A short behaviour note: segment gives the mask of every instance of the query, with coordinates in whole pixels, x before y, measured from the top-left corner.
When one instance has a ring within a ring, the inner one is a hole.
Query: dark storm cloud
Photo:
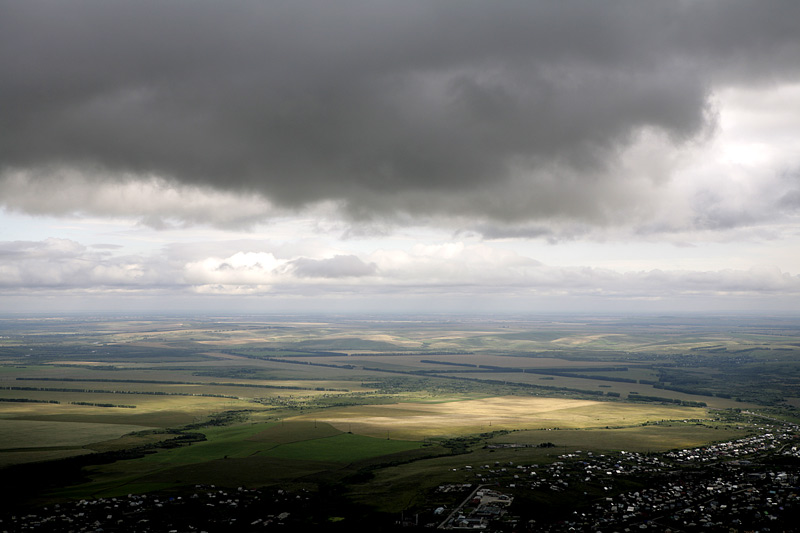
[[[4,116],[0,137],[0,170],[22,170],[33,181],[71,167],[101,180],[134,174],[161,176],[181,183],[263,195],[282,206],[299,206],[325,199],[340,200],[354,217],[373,217],[376,213],[465,214],[519,222],[553,215],[593,220],[619,204],[617,190],[627,183],[606,168],[641,128],[653,128],[678,144],[703,132],[714,114],[708,100],[715,83],[768,83],[800,72],[800,3],[793,1],[555,2],[402,1],[281,2],[211,1],[131,2],[29,0],[22,2],[0,1],[0,107]],[[590,191],[591,202],[575,190]],[[602,179],[612,183],[605,195]]]

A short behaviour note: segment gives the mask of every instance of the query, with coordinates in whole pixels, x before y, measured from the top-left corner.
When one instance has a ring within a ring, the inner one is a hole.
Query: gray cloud
[[[354,255],[338,255],[332,258],[316,260],[305,258],[296,259],[288,263],[292,269],[295,276],[303,278],[333,278],[358,277],[374,275],[377,271],[377,266],[373,263],[366,263]]]
[[[792,1],[613,2],[388,2],[214,2],[208,1],[68,2],[30,0],[0,3],[0,101],[4,124],[0,134],[0,172],[23,172],[32,184],[68,168],[95,182],[153,175],[182,184],[260,195],[279,206],[296,207],[323,200],[339,201],[353,218],[371,218],[398,213],[474,215],[506,222],[558,217],[603,222],[653,193],[644,184],[661,180],[657,175],[625,176],[615,175],[614,160],[643,128],[655,129],[676,145],[702,134],[714,121],[709,98],[716,84],[774,82],[800,74],[800,39],[796,30],[800,4]],[[632,179],[634,193],[620,195]]]
[[[161,253],[146,255],[117,255],[108,251],[99,252],[69,239],[49,239],[42,241],[0,242],[0,290],[5,298],[24,296],[41,311],[49,309],[40,297],[63,298],[80,295],[81,299],[103,298],[122,293],[135,297],[178,298],[190,303],[196,295],[237,296],[284,296],[309,302],[347,296],[370,297],[396,303],[413,296],[467,298],[479,309],[485,301],[502,301],[506,304],[527,306],[543,299],[574,299],[586,307],[599,302],[667,301],[679,309],[700,309],[756,299],[773,300],[793,307],[800,293],[800,276],[774,268],[707,270],[661,270],[619,271],[602,268],[549,266],[531,258],[486,245],[415,246],[412,252],[385,250],[363,258],[356,255],[340,255],[322,259],[300,256],[278,260],[265,244],[249,243],[260,252],[238,252],[228,256],[215,256],[220,250],[206,244],[206,256],[197,259],[198,249],[175,247],[168,249],[166,261]]]
[[[800,189],[796,189],[788,192],[779,199],[778,205],[783,208],[790,211],[800,210]]]
[[[89,251],[86,246],[72,240],[51,238],[43,241],[24,241],[0,242],[0,288],[7,290],[33,290],[49,288],[65,291],[76,289],[82,290],[91,288],[99,290],[133,289],[165,287],[174,283],[174,277],[164,274],[169,271],[159,259],[127,255],[123,256],[114,256],[106,252]]]

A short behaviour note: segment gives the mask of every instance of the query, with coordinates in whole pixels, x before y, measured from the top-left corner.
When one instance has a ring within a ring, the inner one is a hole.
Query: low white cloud
[[[173,281],[158,259],[132,256],[114,256],[107,252],[94,251],[72,240],[51,238],[40,242],[19,241],[9,242],[0,242],[0,286],[11,291],[34,291],[40,288],[48,288],[58,290],[106,290],[118,287],[129,288],[139,288],[170,285]]]
[[[483,244],[467,245],[461,242],[439,244],[416,244],[408,250],[380,250],[370,254],[369,260],[377,266],[377,270],[388,283],[404,283],[448,286],[459,285],[503,284],[523,273],[528,269],[539,266],[539,262],[533,259],[521,256],[513,252]]]
[[[342,297],[377,298],[390,302],[425,294],[442,298],[467,297],[478,306],[484,300],[534,301],[543,298],[589,301],[674,301],[679,308],[688,301],[712,302],[715,307],[740,298],[795,299],[800,297],[800,276],[774,268],[703,270],[661,270],[622,271],[610,268],[549,265],[516,252],[483,243],[445,242],[379,250],[367,254],[333,253],[325,257],[285,256],[251,243],[253,249],[219,256],[213,253],[181,261],[177,248],[166,255],[124,255],[113,249],[89,247],[68,239],[49,240],[0,242],[0,293],[8,295],[101,295],[125,291],[130,296],[141,295],[190,298],[194,295],[239,296],[267,295],[323,301]],[[198,250],[188,248],[193,256]]]
[[[292,268],[293,275],[303,278],[331,278],[335,279],[346,278],[359,278],[376,274],[377,266],[375,263],[366,263],[354,255],[337,255],[331,258],[318,260],[306,258],[298,258],[287,264]]]

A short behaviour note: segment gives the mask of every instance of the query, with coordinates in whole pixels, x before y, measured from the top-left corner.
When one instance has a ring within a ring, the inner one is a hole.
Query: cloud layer
[[[537,222],[591,224],[647,223],[651,211],[663,205],[666,184],[675,179],[676,163],[668,157],[647,158],[647,151],[673,153],[705,141],[719,127],[715,96],[724,87],[755,87],[796,82],[800,75],[800,3],[787,1],[566,2],[343,2],[153,1],[127,2],[32,0],[0,3],[0,95],[4,125],[0,133],[0,187],[7,207],[28,212],[103,211],[125,212],[124,202],[52,200],[31,193],[44,187],[82,191],[121,186],[180,191],[220,191],[232,198],[249,198],[236,219],[221,211],[236,212],[233,208],[207,209],[207,220],[215,224],[244,223],[272,214],[275,209],[295,209],[325,202],[335,204],[351,219],[461,217],[519,232]],[[150,216],[154,225],[171,217],[190,222],[202,219],[202,210],[189,211],[166,200]],[[796,188],[788,188],[781,204],[796,210]],[[147,210],[144,199],[126,210]]]
[[[573,309],[603,310],[609,302],[673,302],[675,309],[723,308],[734,301],[797,309],[800,293],[800,35],[800,2],[788,0],[641,0],[411,1],[369,0],[267,2],[192,0],[113,2],[101,0],[0,0],[0,293],[7,309],[19,302],[41,310],[59,298],[69,306],[107,295],[106,308],[141,297],[192,302],[247,301],[404,301],[415,296],[423,309],[457,298],[451,309],[495,301],[499,310],[516,301],[520,310],[547,299],[541,310],[580,299]]]
[[[694,299],[718,298],[722,301],[751,298],[778,297],[795,301],[800,295],[800,275],[791,275],[776,268],[728,269],[716,271],[657,270],[620,272],[604,268],[551,266],[519,254],[483,244],[448,243],[436,245],[416,245],[408,249],[381,250],[362,257],[351,254],[338,254],[327,257],[285,256],[282,252],[263,248],[259,251],[239,252],[223,257],[210,255],[189,260],[171,252],[156,256],[119,255],[103,246],[87,247],[66,238],[34,242],[0,242],[0,287],[6,295],[50,296],[59,294],[76,297],[101,296],[123,292],[190,297],[194,295],[285,297],[329,300],[354,296],[383,298],[424,295],[428,298],[465,297],[477,303],[489,299],[534,301],[538,298],[583,299],[629,302],[638,300],[665,301],[679,307]]]

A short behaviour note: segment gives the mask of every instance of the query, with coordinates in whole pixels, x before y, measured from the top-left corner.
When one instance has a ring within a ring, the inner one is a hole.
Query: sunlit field
[[[626,426],[638,425],[650,421],[702,418],[709,416],[705,409],[697,408],[600,402],[551,398],[500,397],[438,403],[406,403],[390,405],[336,408],[317,414],[300,416],[298,420],[313,418],[326,422],[341,430],[370,436],[417,440],[429,437],[454,436],[500,430],[553,428],[574,429]]]

